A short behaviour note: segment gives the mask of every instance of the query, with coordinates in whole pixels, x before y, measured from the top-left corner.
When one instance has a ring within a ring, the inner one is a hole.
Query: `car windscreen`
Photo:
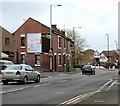
[[[87,65],[85,66],[82,67],[84,68],[90,68],[92,66]]]
[[[9,66],[5,69],[8,70],[22,70],[22,66],[12,65],[10,66]]]

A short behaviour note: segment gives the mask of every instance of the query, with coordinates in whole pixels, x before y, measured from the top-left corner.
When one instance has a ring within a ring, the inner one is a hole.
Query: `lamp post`
[[[118,49],[117,46],[118,44],[116,40],[115,39],[116,49],[116,53]]]
[[[107,35],[107,40],[108,52],[108,70],[109,68],[109,34],[105,34]]]
[[[74,30],[75,32],[75,28],[82,28],[80,27],[73,27],[73,34],[74,46],[74,72],[75,70],[75,53],[76,55],[75,50],[75,45],[76,47],[75,42],[76,38],[75,34]]]
[[[63,6],[59,4],[57,5],[50,5],[50,48],[49,52],[50,58],[50,71],[53,71],[53,50],[52,37],[52,6]]]

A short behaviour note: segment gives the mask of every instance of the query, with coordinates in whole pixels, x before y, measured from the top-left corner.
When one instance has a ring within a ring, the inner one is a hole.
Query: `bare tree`
[[[87,46],[86,39],[79,34],[78,32],[74,31],[74,34],[73,34],[73,31],[68,29],[66,30],[66,35],[67,35],[67,37],[69,37],[70,39],[73,39],[74,42],[74,39],[75,39],[75,53],[80,53],[80,51],[84,50],[85,47],[87,47],[88,45]],[[74,38],[75,37],[75,38]]]

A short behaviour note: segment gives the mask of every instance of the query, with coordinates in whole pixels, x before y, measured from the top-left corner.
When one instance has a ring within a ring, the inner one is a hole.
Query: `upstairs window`
[[[25,37],[21,37],[21,46],[25,46]]]
[[[64,37],[64,48],[66,48],[66,39]]]
[[[58,47],[61,48],[61,37],[58,37]]]
[[[5,46],[10,46],[10,39],[9,38],[5,38]]]

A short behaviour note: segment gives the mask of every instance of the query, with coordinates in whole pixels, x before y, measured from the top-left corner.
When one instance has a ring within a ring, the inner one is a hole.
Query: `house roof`
[[[116,52],[114,49],[113,51],[109,51],[109,56],[113,56]],[[107,58],[108,54],[108,51],[102,51],[102,52]]]
[[[20,31],[21,26],[22,27],[30,20],[37,22],[39,24],[44,25],[42,26],[46,27],[50,29],[51,28],[47,26],[34,19],[30,17],[31,18],[27,18],[29,19],[25,21],[13,34],[12,32],[13,36],[19,29]],[[60,36],[64,37],[66,39],[72,43],[75,43],[72,41],[73,40],[68,37],[62,35],[62,33],[60,33]],[[56,29],[52,29],[57,31],[59,30]]]
[[[30,20],[37,22],[37,23],[42,25],[50,29],[49,27],[45,25],[34,19],[30,17],[17,29],[13,34],[13,35],[25,24]]]

